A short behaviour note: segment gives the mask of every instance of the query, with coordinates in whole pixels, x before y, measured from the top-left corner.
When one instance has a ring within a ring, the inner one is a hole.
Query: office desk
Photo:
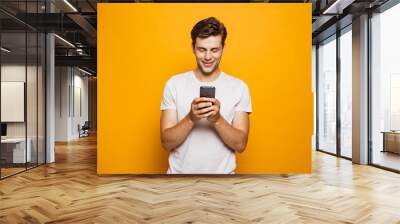
[[[30,138],[27,138],[27,142],[26,153],[25,155],[25,138],[7,138],[5,139],[1,139],[1,159],[5,160],[5,163],[20,163],[31,162],[31,146],[32,142]]]
[[[380,133],[383,133],[383,148],[382,152],[390,152],[400,154],[400,132],[398,131],[395,132],[391,131],[385,131]]]

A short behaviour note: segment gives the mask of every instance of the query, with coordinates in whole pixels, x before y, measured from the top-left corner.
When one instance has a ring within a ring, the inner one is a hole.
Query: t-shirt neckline
[[[219,76],[215,80],[208,82],[198,80],[193,70],[190,71],[192,77],[195,81],[196,82],[202,85],[214,85],[221,80],[221,79],[224,74],[221,70]]]

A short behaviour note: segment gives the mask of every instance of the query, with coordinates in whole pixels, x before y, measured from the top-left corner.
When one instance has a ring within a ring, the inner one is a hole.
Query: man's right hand
[[[207,113],[212,110],[212,107],[211,107],[213,104],[211,100],[211,98],[202,97],[198,97],[193,100],[191,104],[191,109],[189,113],[189,117],[192,122],[195,122],[201,119],[201,118],[205,118],[207,117]]]

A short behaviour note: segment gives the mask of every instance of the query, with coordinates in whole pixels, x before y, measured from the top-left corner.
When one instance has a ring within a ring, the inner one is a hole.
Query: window
[[[340,154],[345,157],[352,158],[352,38],[351,25],[341,33],[340,40],[340,123],[340,137],[341,141]]]
[[[318,115],[318,149],[332,153],[336,153],[336,36],[334,36],[323,43],[319,45],[318,52]]]
[[[400,170],[400,157],[398,153],[400,153],[400,133],[394,131],[400,131],[400,65],[399,61],[400,55],[400,31],[397,24],[400,20],[400,4],[399,4],[381,13],[373,15],[371,19],[371,76],[371,125],[372,149],[371,158],[373,164],[397,170]]]

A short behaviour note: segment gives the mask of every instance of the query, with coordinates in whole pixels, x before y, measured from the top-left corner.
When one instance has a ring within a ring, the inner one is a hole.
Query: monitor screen
[[[7,124],[3,123],[1,123],[1,136],[7,136]]]

